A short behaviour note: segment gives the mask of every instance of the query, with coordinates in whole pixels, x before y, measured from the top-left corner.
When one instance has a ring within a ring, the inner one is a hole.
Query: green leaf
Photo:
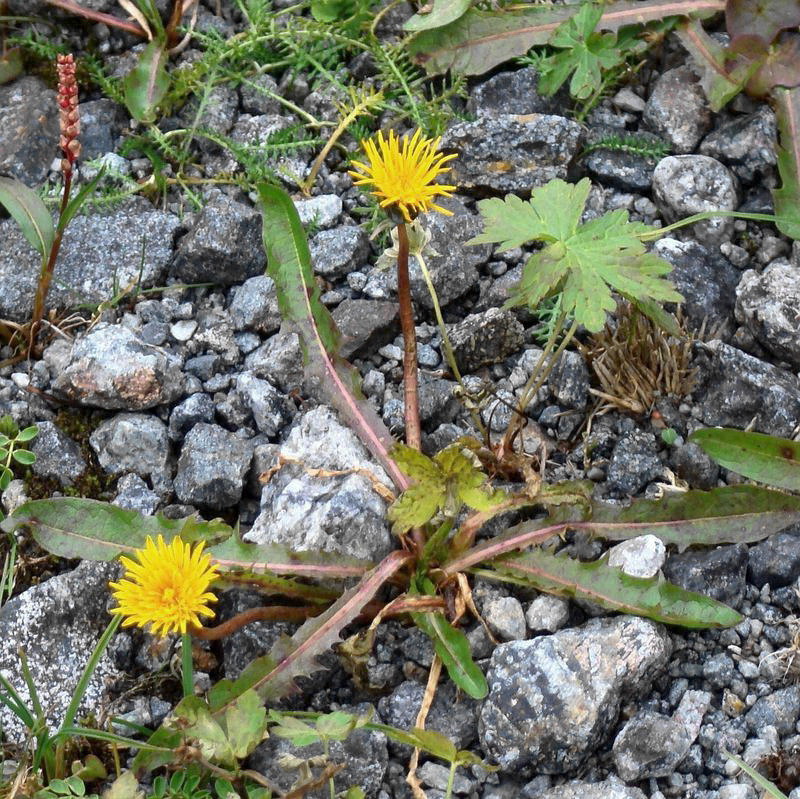
[[[102,799],[144,799],[144,794],[139,788],[138,781],[133,771],[125,771],[102,793]]]
[[[758,486],[741,485],[716,488],[709,491],[691,491],[666,496],[660,500],[635,499],[627,509],[598,502],[593,505],[591,519],[577,526],[611,540],[621,540],[647,534],[657,535],[665,544],[675,544],[681,552],[692,545],[714,545],[726,543],[748,543],[760,540],[800,520],[800,498]]]
[[[775,88],[772,92],[780,138],[780,145],[777,156],[778,169],[781,180],[781,188],[772,190],[776,219],[776,225],[782,233],[796,240],[800,240],[800,89]]]
[[[664,277],[673,268],[667,261],[647,252],[640,237],[653,229],[641,223],[629,222],[626,210],[616,210],[580,225],[580,220],[591,185],[589,180],[585,178],[575,185],[556,179],[533,191],[529,202],[523,203],[510,195],[503,201],[494,199],[479,202],[479,208],[485,221],[485,232],[468,243],[501,242],[502,249],[517,246],[531,240],[544,242],[546,246],[530,258],[524,267],[521,281],[508,302],[508,306],[523,305],[535,309],[543,299],[556,290],[561,291],[561,310],[592,332],[599,332],[605,324],[606,313],[614,310],[616,303],[612,295],[615,290],[642,302],[649,300],[680,302],[684,299]]]
[[[321,715],[317,719],[315,725],[320,734],[326,739],[344,741],[357,726],[359,719],[357,716],[340,711],[333,711],[333,712]]]
[[[408,31],[415,32],[443,27],[461,18],[470,8],[473,0],[433,0],[425,6],[428,10],[424,13],[420,10],[404,23],[403,28]]]
[[[27,240],[36,251],[44,258],[49,254],[53,244],[55,233],[54,225],[50,214],[42,201],[36,193],[16,179],[0,177],[0,202],[14,219]]]
[[[633,577],[614,567],[609,566],[605,557],[592,562],[582,562],[538,548],[530,552],[493,562],[491,566],[500,574],[519,584],[562,597],[589,600],[608,609],[646,617],[660,622],[694,628],[730,627],[739,623],[742,617],[727,606],[708,597],[686,590],[666,581],[663,577],[643,578]]]
[[[156,537],[159,533],[168,541],[187,532],[186,540],[214,540],[231,534],[231,528],[219,520],[207,522],[193,517],[175,520],[160,516],[147,516],[103,502],[80,498],[65,497],[30,501],[21,506],[0,524],[0,528],[9,534],[21,527],[29,529],[38,544],[57,556],[67,558],[80,558],[98,561],[111,561],[123,552],[129,554],[144,546],[147,536]]]
[[[3,491],[8,488],[9,485],[13,479],[13,475],[12,471],[8,468],[0,465],[0,491]],[[3,524],[4,522],[8,520],[4,520]]]
[[[38,428],[35,424],[25,428],[18,433],[16,437],[17,442],[29,442],[38,435]],[[0,445],[7,443],[2,440],[3,436],[0,436]]]
[[[501,9],[496,11],[482,11],[472,8],[454,22],[442,27],[418,33],[409,45],[409,51],[416,62],[424,67],[427,72],[437,74],[450,70],[469,75],[481,74],[508,60],[525,54],[533,46],[546,44],[553,31],[573,14],[572,4],[560,5],[544,4],[520,10]],[[671,16],[683,15],[702,19],[725,9],[725,0],[653,0],[633,3],[628,0],[606,4],[598,27],[602,30],[618,31],[622,27],[659,21]]]
[[[290,740],[295,747],[304,747],[319,742],[321,738],[320,734],[315,727],[297,718],[282,714],[272,709],[269,711],[270,720],[278,723],[270,727],[270,735]]]
[[[266,709],[255,691],[250,690],[242,694],[235,703],[226,709],[224,717],[224,724],[228,742],[235,758],[242,759],[249,755],[264,738],[266,730]]]
[[[726,7],[726,28],[732,40],[742,34],[759,36],[768,43],[772,42],[781,30],[797,27],[800,23],[800,4],[795,0],[728,0]]]
[[[777,487],[800,492],[800,443],[764,434],[730,429],[710,428],[695,431],[688,440],[698,445],[721,465],[748,478]]]
[[[570,86],[570,96],[579,99],[587,99],[602,86],[602,70],[609,70],[624,63],[625,57],[616,46],[616,36],[612,34],[600,34],[594,32],[603,12],[603,7],[585,3],[573,17],[558,27],[548,42],[551,47],[557,48],[561,51],[543,59],[540,65],[541,77],[538,86],[540,93],[546,96],[553,96],[570,74],[574,72]]]
[[[133,69],[123,79],[123,88],[126,107],[135,120],[145,123],[153,122],[156,117],[156,109],[169,88],[170,79],[166,71],[166,64],[168,56],[166,39],[155,38],[146,45]]]
[[[18,47],[8,49],[0,55],[0,86],[13,80],[21,74],[24,67],[22,59],[22,50]]]
[[[303,345],[307,368],[315,379],[319,390],[347,420],[368,448],[380,461],[394,482],[403,490],[409,484],[387,452],[395,442],[372,405],[359,394],[360,379],[358,371],[338,355],[339,335],[330,312],[320,301],[320,289],[314,278],[309,248],[304,230],[293,202],[286,191],[262,182],[257,187],[263,220],[263,241],[268,262],[267,272],[275,282],[281,312],[285,319],[297,327]]]
[[[15,461],[23,465],[32,465],[36,460],[35,454],[27,450],[13,450],[12,456]]]
[[[483,699],[488,694],[488,685],[482,672],[472,659],[468,640],[461,630],[452,626],[443,613],[438,612],[410,613],[414,623],[431,639],[436,653],[442,661],[454,683],[470,696],[476,699]],[[431,582],[424,580],[424,593],[431,595],[435,593]]]
[[[223,728],[213,717],[207,704],[200,697],[187,696],[176,707],[167,723],[175,729],[181,731],[183,735],[197,740],[200,749],[204,756],[213,762],[236,767],[236,758]]]

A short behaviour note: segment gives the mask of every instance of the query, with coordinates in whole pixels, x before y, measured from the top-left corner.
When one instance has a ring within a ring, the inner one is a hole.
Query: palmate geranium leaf
[[[575,98],[586,99],[601,86],[603,69],[611,69],[624,61],[624,56],[616,46],[617,36],[611,33],[600,34],[595,31],[603,12],[603,7],[585,3],[575,15],[555,30],[548,44],[560,51],[544,59],[540,66],[541,77],[538,86],[540,92],[546,96],[552,96],[572,73],[569,92]]]
[[[771,42],[781,30],[797,27],[800,23],[800,4],[795,0],[726,0],[726,27],[732,39],[743,34],[759,36],[767,42]]]
[[[580,220],[591,185],[587,178],[574,185],[555,179],[542,188],[532,190],[530,201],[524,202],[515,196],[481,201],[478,206],[485,221],[484,232],[469,243],[500,243],[504,250],[532,241],[542,241],[546,246],[530,258],[524,268],[522,279],[508,302],[508,306],[525,305],[536,308],[543,299],[558,289],[562,292],[562,310],[593,333],[602,330],[607,313],[617,307],[611,291],[617,291],[634,301],[680,302],[684,299],[664,277],[672,268],[668,262],[646,251],[641,236],[653,230],[647,225],[629,221],[627,211],[613,211],[583,224]]]

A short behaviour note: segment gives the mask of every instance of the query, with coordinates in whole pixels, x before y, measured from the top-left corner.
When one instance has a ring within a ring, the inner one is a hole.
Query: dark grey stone
[[[614,447],[607,470],[607,485],[611,492],[621,497],[635,494],[663,473],[663,465],[658,457],[655,437],[651,434],[637,429],[620,438]]]
[[[467,112],[478,117],[497,115],[524,115],[537,113],[550,114],[557,113],[562,98],[554,97],[546,98],[538,94],[538,71],[532,67],[525,67],[514,71],[500,72],[478,84],[471,90],[467,105]]]
[[[135,413],[120,413],[101,423],[90,436],[90,443],[98,457],[98,461],[104,470],[110,474],[133,473],[141,477],[165,474],[170,454],[166,425],[157,418],[151,415]]]
[[[694,394],[702,414],[702,420],[706,425],[746,429],[753,423],[751,430],[789,438],[800,421],[800,381],[795,375],[753,357],[718,340],[713,340],[704,345],[693,364],[698,368],[698,379]]]
[[[760,589],[768,583],[772,589],[791,585],[797,578],[800,573],[800,531],[797,527],[778,533],[750,548],[748,555],[748,582]]]
[[[696,331],[705,323],[708,330],[726,329],[732,326],[736,287],[741,273],[724,257],[720,254],[718,248],[707,248],[694,241],[681,241],[668,237],[659,240],[654,246],[654,252],[672,264],[673,268],[668,277],[685,299],[682,305],[687,320]]]
[[[276,332],[280,327],[282,319],[278,304],[277,293],[274,281],[269,276],[260,275],[247,280],[240,286],[232,290],[233,298],[230,303],[229,310],[234,330],[238,332],[245,330],[267,335]]]
[[[777,261],[760,273],[750,269],[744,273],[736,290],[736,319],[745,323],[757,341],[772,354],[796,367],[800,367],[800,337],[798,333],[798,321],[800,317],[800,270],[786,262]]]
[[[525,115],[504,114],[479,118],[474,122],[457,122],[444,133],[441,145],[443,150],[455,152],[459,156],[449,164],[448,181],[464,189],[479,189],[509,192],[519,191],[526,192],[543,185],[553,178],[566,178],[568,165],[578,153],[582,132],[579,124],[560,116],[534,113]]]
[[[120,132],[127,123],[129,118],[124,108],[112,100],[105,98],[79,103],[80,125],[81,161],[87,161],[112,152],[116,149],[120,136]]]
[[[697,78],[690,66],[681,66],[664,72],[657,80],[652,93],[646,104],[643,117],[645,124],[654,132],[670,141],[676,153],[692,153],[711,125],[711,113],[707,106],[706,98]]]
[[[272,386],[268,381],[259,379],[245,373],[239,376],[236,381],[236,391],[252,414],[257,428],[260,432],[270,437],[274,437],[292,421],[296,411],[295,407],[288,398]]]
[[[275,115],[280,113],[283,107],[277,98],[279,94],[277,82],[269,75],[265,73],[260,73],[249,79],[244,80],[239,88],[241,107],[244,112],[253,115]]]
[[[479,733],[483,749],[506,773],[525,774],[532,770],[542,773],[566,773],[581,766],[614,727],[621,704],[645,693],[654,678],[665,665],[671,651],[670,639],[663,627],[635,616],[610,619],[594,619],[582,627],[561,631],[549,636],[499,645],[493,653],[487,677],[490,691],[480,712]]]
[[[131,203],[108,214],[76,215],[66,229],[47,300],[47,307],[66,309],[85,302],[98,303],[110,299],[119,288],[146,287],[164,284],[173,248],[173,235],[180,222],[173,214],[156,211],[145,201]],[[22,322],[31,317],[41,259],[26,240],[13,220],[1,220],[0,225],[0,282],[4,286],[0,296],[0,317]]]
[[[58,149],[59,135],[59,120],[55,92],[47,87],[40,79],[30,76],[23,76],[4,86],[0,86],[0,106],[3,110],[3,124],[0,133],[0,173],[14,177],[33,188],[47,177],[53,159],[61,153]]]
[[[704,490],[709,490],[717,486],[719,474],[719,465],[695,443],[687,443],[673,448],[670,458],[670,464],[678,476],[689,484],[690,488]]]
[[[68,365],[55,379],[53,387],[56,392],[82,405],[109,409],[137,411],[173,401],[182,394],[183,376],[177,359],[158,348],[146,344],[127,328],[120,325],[100,324],[74,341]]]
[[[304,373],[303,364],[303,355],[298,335],[293,332],[281,332],[274,335],[261,346],[246,356],[245,361],[245,368],[257,377],[268,379],[282,391],[288,393],[302,386]]]
[[[207,353],[202,355],[196,356],[187,360],[184,366],[184,371],[188,374],[192,375],[205,382],[211,379],[220,369],[223,361],[218,353]]]
[[[774,112],[766,105],[762,105],[757,112],[734,118],[724,123],[705,138],[700,145],[699,152],[715,158],[728,166],[741,181],[748,184],[763,178],[772,172],[776,162],[776,150],[777,130]]]
[[[720,546],[710,550],[690,551],[670,555],[665,563],[663,571],[666,578],[688,590],[703,594],[735,608],[740,607],[746,588],[747,547],[743,545]]]
[[[174,484],[176,496],[181,503],[220,509],[236,504],[241,499],[244,481],[252,456],[253,445],[214,424],[199,423],[190,430],[184,440]]]
[[[624,191],[645,192],[650,189],[656,163],[654,159],[628,152],[608,149],[598,149],[590,153],[583,159],[587,172],[601,183]]]
[[[697,213],[708,211],[735,211],[739,204],[737,183],[735,177],[722,163],[708,156],[698,155],[665,156],[655,167],[652,180],[653,199],[667,222],[673,222]],[[714,217],[692,225],[692,236],[703,245],[714,246],[731,239],[734,227],[734,219],[726,217]]]
[[[774,726],[780,736],[785,736],[792,734],[795,730],[795,725],[800,717],[800,686],[794,685],[777,690],[770,694],[759,699],[747,713],[745,717],[748,729],[753,733],[761,734],[766,726]]]
[[[735,664],[732,658],[725,653],[718,653],[706,659],[703,663],[703,676],[714,689],[721,689],[729,686],[736,676]]]
[[[589,375],[587,366],[583,358],[579,353],[571,351],[565,351],[561,356],[552,371],[548,380],[548,385],[553,396],[562,408],[582,410],[587,406],[589,387]]]
[[[217,82],[202,92],[202,108],[200,104],[200,94],[191,94],[180,112],[179,117],[185,126],[191,128],[198,127],[203,130],[222,135],[228,134],[236,119],[236,114],[239,102],[239,96],[235,88],[225,83]],[[198,136],[197,141],[201,149],[207,152],[214,150],[218,145],[214,142],[202,136]]]
[[[341,356],[348,360],[354,357],[361,357],[373,353],[379,348],[393,340],[399,328],[399,307],[397,303],[377,300],[345,299],[337,307],[333,313],[334,320],[342,336],[340,351]]]
[[[264,272],[266,262],[261,237],[262,222],[260,214],[253,208],[223,195],[218,195],[201,211],[192,230],[181,239],[171,269],[172,275],[185,282],[211,282],[222,285],[240,282]]]
[[[453,350],[453,355],[462,373],[471,373],[481,367],[499,362],[522,348],[524,341],[524,329],[512,312],[491,308],[484,312],[467,316],[464,320],[450,327],[448,334]]]
[[[330,280],[342,279],[348,272],[357,270],[367,263],[371,250],[368,235],[358,226],[341,226],[328,230],[324,230],[316,234],[309,246],[313,268],[316,273]]]
[[[647,778],[668,777],[676,772],[676,768],[686,755],[698,734],[706,711],[711,699],[711,694],[703,691],[686,691],[672,718],[645,709],[628,721],[614,741],[613,754],[618,775],[627,782],[636,782]]]
[[[77,443],[63,432],[57,425],[48,421],[37,422],[38,434],[29,445],[30,450],[37,456],[32,468],[35,475],[42,477],[59,479],[64,486],[71,485],[87,468],[86,462]]]
[[[452,682],[441,682],[438,687],[424,727],[446,735],[460,750],[467,747],[476,739],[476,719],[479,703],[457,690]],[[382,698],[378,704],[380,716],[386,723],[404,730],[413,728],[425,693],[424,685],[410,681],[402,682],[389,696]],[[389,747],[392,755],[399,759],[407,759],[411,752],[410,746],[389,741]]]

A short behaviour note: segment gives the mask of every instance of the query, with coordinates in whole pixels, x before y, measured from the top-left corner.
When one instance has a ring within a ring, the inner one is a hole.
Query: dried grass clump
[[[695,382],[696,370],[691,368],[693,337],[687,333],[678,338],[667,334],[627,302],[619,302],[617,310],[616,322],[607,324],[601,332],[592,335],[587,344],[580,347],[600,386],[590,389],[591,393],[615,408],[638,415],[649,414],[658,396],[671,396],[680,398],[691,392]],[[682,321],[679,313],[678,322]]]

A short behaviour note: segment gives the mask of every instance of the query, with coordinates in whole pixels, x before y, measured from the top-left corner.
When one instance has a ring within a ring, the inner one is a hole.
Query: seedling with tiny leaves
[[[20,431],[10,416],[0,417],[0,491],[4,491],[13,479],[12,465],[16,463],[25,466],[30,466],[35,462],[36,456],[26,448],[27,444],[34,439],[39,429],[35,426],[30,426]]]

